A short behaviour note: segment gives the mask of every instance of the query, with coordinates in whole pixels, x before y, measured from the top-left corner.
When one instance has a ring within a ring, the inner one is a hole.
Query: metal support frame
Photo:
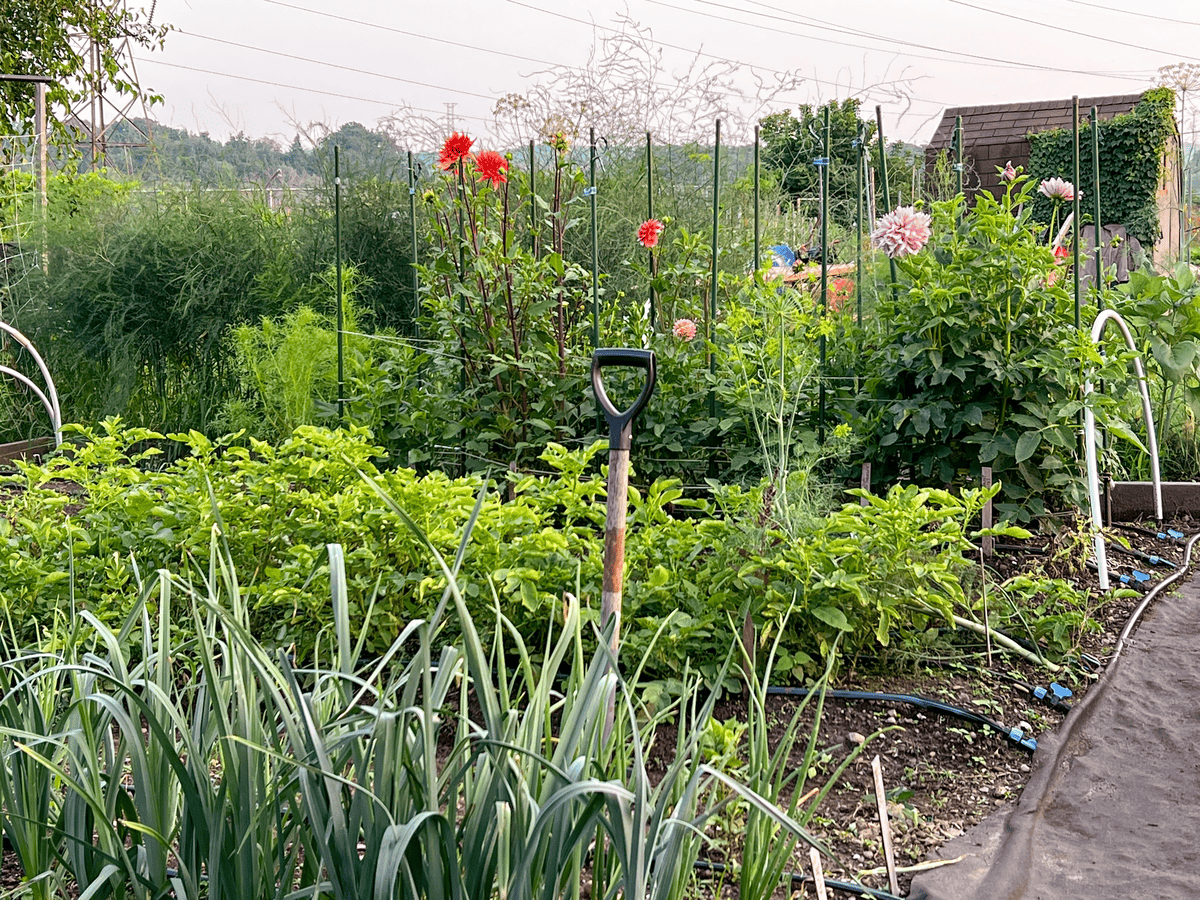
[[[46,392],[40,388],[24,374],[7,366],[0,365],[0,373],[8,375],[30,388],[42,403],[49,415],[54,435],[56,449],[62,443],[62,422],[60,405],[56,389],[45,361],[35,348],[30,340],[18,330],[5,322],[0,321],[0,330],[12,337],[31,354],[45,381]]]
[[[1100,590],[1108,590],[1109,584],[1099,489],[1095,418],[1091,407],[1085,404],[1084,412],[1085,446],[1089,496],[1092,524],[1095,531],[1094,543]],[[1146,378],[1140,355],[1134,355],[1134,365],[1139,384],[1151,458],[1156,516],[1156,521],[1161,524],[1163,516],[1162,489],[1156,432]],[[1091,340],[1096,345],[1108,323],[1115,323],[1122,333],[1127,347],[1136,354],[1136,346],[1128,326],[1120,315],[1112,309],[1105,309],[1098,314],[1091,330]],[[1084,399],[1094,391],[1090,375],[1084,383]]]

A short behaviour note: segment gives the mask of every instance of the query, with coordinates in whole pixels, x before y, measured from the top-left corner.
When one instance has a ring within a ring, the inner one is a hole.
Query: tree
[[[805,105],[798,108],[798,116],[787,110],[767,116],[761,122],[762,157],[764,166],[777,172],[781,186],[793,201],[798,201],[802,212],[813,217],[819,213],[819,170],[813,161],[823,156],[820,136],[823,132],[824,110],[828,108],[830,115],[829,179],[830,189],[830,219],[843,224],[851,224],[856,214],[857,168],[860,159],[859,150],[855,143],[861,136],[871,150],[876,131],[875,123],[859,120],[859,99],[849,99],[839,102],[834,100],[821,107]]]
[[[123,5],[105,4],[100,0],[0,0],[0,73],[9,74],[46,75],[56,80],[47,88],[47,114],[54,141],[62,145],[73,145],[77,138],[67,121],[71,107],[86,97],[96,78],[103,78],[103,87],[129,97],[142,97],[152,102],[161,98],[147,95],[139,85],[128,80],[121,67],[121,50],[127,40],[148,49],[161,46],[169,27],[152,23],[153,11],[129,10]],[[0,82],[0,126],[6,134],[29,134],[34,131],[35,91],[30,83]],[[94,73],[87,57],[79,52],[73,38],[84,34],[99,47],[100,75]]]

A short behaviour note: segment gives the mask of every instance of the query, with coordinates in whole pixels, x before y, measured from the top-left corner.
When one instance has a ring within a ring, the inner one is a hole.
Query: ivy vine
[[[1119,223],[1125,225],[1129,235],[1146,244],[1155,243],[1161,236],[1157,195],[1168,143],[1176,134],[1174,92],[1169,88],[1155,88],[1145,92],[1133,111],[1099,122],[1100,201],[1104,224]],[[1029,134],[1030,148],[1029,173],[1035,181],[1057,176],[1073,182],[1072,134],[1068,128]],[[1094,190],[1091,124],[1083,121],[1080,127],[1080,187],[1083,191],[1081,222],[1091,223]],[[1049,199],[1036,195],[1032,217],[1044,226],[1051,221],[1052,205]]]

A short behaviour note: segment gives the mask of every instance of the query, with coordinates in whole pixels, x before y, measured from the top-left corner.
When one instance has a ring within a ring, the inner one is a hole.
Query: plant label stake
[[[609,426],[609,460],[601,617],[601,629],[607,628],[611,619],[610,649],[616,658],[619,639],[623,583],[624,547],[627,511],[629,465],[633,421],[646,405],[653,391],[656,380],[655,353],[649,350],[617,348],[598,348],[593,352],[591,374],[592,384],[597,403]],[[645,369],[645,382],[640,394],[630,407],[623,411],[617,409],[607,395],[603,384],[602,369],[606,366],[619,366]],[[615,712],[615,683],[608,699],[605,726],[606,737],[611,730]]]

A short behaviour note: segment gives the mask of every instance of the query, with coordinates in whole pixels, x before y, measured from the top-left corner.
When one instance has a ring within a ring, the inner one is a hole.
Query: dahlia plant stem
[[[504,259],[505,300],[506,310],[513,349],[514,360],[519,363],[522,357],[520,336],[517,311],[514,305],[514,296],[512,264],[509,254],[509,242],[511,233],[509,217],[509,205],[510,201],[509,182],[505,180],[503,197],[502,232],[502,244]]]
[[[466,275],[465,197],[465,175],[463,162],[461,158],[456,163],[458,203],[458,218],[459,252],[458,257],[460,286],[465,283]],[[459,335],[460,349],[462,356],[462,363],[460,369],[460,391],[465,393],[467,381],[468,351],[464,333],[460,330]],[[461,290],[459,304],[461,316],[465,316],[467,312],[466,292]]]

